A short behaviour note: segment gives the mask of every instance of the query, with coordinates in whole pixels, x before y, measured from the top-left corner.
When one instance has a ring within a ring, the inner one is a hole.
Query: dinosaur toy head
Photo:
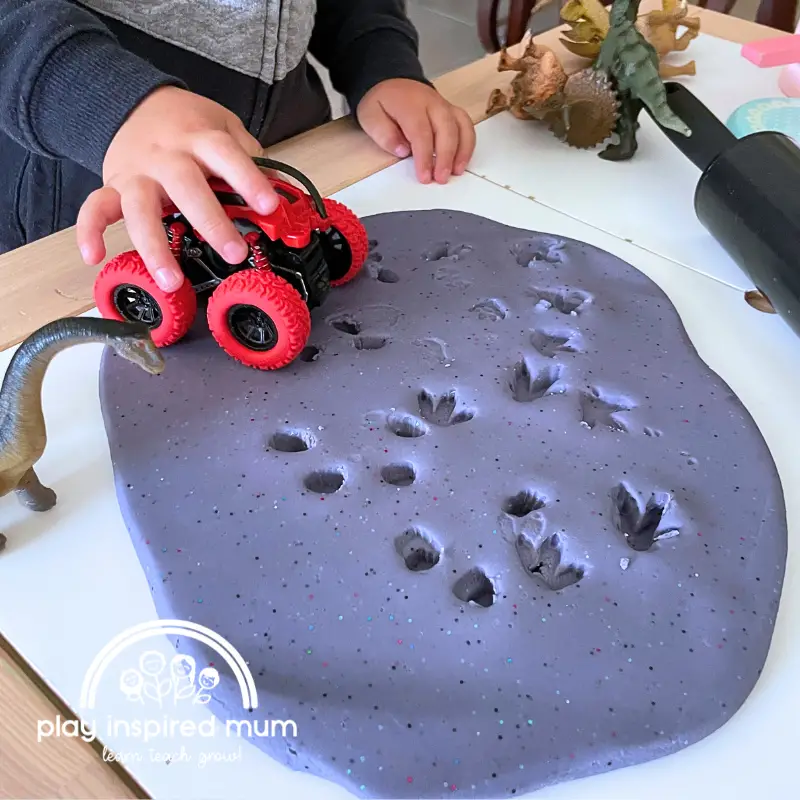
[[[149,373],[155,375],[163,373],[164,367],[164,358],[153,342],[149,329],[145,326],[132,323],[117,323],[117,328],[115,332],[108,332],[107,344],[113,348],[117,354],[137,365]]]

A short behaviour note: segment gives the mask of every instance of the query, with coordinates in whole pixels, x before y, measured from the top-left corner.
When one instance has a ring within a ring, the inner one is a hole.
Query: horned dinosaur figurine
[[[558,138],[575,147],[586,149],[593,147],[604,141],[614,132],[618,117],[619,104],[613,87],[605,74],[591,69],[586,69],[568,76],[551,48],[536,44],[531,38],[520,58],[512,58],[505,49],[500,55],[498,71],[517,71],[507,94],[500,89],[493,91],[487,109],[488,116],[507,110],[519,119],[544,121]]]
[[[606,73],[611,80],[620,102],[620,113],[615,132],[619,139],[618,143],[610,145],[600,153],[600,157],[609,160],[626,160],[632,158],[637,149],[636,134],[639,126],[638,117],[645,105],[658,124],[687,137],[691,135],[691,130],[671,109],[668,103],[666,90],[659,73],[659,60],[657,52],[636,27],[636,23],[640,0],[614,0],[610,14],[610,27],[592,68]]]
[[[154,345],[148,328],[142,325],[98,318],[83,317],[60,319],[48,324],[31,334],[19,347],[8,366],[0,391],[0,497],[14,491],[23,505],[34,511],[49,511],[56,503],[55,491],[41,484],[34,467],[45,451],[47,437],[41,399],[43,381],[50,363],[57,354],[74,345],[86,343],[101,343],[112,347],[119,355],[152,374],[160,374],[164,367],[163,357]],[[5,547],[6,537],[0,532],[0,551]]]
[[[546,47],[536,44],[531,38],[520,58],[513,58],[505,48],[501,51],[497,68],[499,72],[512,71],[517,73],[511,83],[508,94],[499,89],[494,90],[490,96],[486,114],[492,115],[506,109],[520,120],[544,119],[547,114],[556,108],[567,81],[567,76],[553,51]]]

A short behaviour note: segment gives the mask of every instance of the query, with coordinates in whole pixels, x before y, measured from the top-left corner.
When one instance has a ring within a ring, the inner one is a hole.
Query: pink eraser
[[[780,66],[800,62],[800,35],[795,34],[752,42],[743,46],[741,52],[742,56],[757,66],[764,68]]]

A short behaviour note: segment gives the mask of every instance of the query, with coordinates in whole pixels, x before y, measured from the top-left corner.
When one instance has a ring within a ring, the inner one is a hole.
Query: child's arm
[[[161,86],[181,84],[119,46],[106,28],[91,14],[65,0],[0,0],[0,130],[25,148],[44,156],[72,160],[100,175],[106,150],[112,138],[132,109],[153,90]]]
[[[268,180],[249,157],[261,153],[260,144],[247,132],[238,117],[220,105],[184,90],[179,82],[121,47],[105,26],[91,14],[66,0],[0,0],[0,130],[25,148],[46,157],[70,159],[103,177],[104,186],[91,194],[81,208],[77,222],[77,237],[85,262],[97,265],[105,256],[103,234],[107,226],[124,217],[130,238],[157,282],[167,292],[178,288],[185,278],[168,247],[161,220],[163,204],[169,197],[213,248],[234,264],[246,258],[248,248],[207,185],[206,175],[218,174],[261,213],[272,213],[278,200]]]
[[[318,9],[309,51],[330,71],[333,86],[346,97],[351,109],[355,111],[366,94],[376,85],[386,80],[402,78],[427,83],[418,55],[418,34],[406,16],[402,0],[318,0]]]
[[[418,35],[406,15],[404,0],[318,0],[317,13],[310,51],[330,72],[334,87],[344,95],[365,132],[384,149],[400,157],[413,153],[419,180],[446,182],[451,175],[464,173],[475,146],[474,126],[465,111],[451,105],[435,91],[426,79],[418,58]]]

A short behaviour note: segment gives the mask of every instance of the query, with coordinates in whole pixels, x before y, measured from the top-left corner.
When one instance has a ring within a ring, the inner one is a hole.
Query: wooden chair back
[[[505,23],[501,24],[500,16],[503,0],[479,0],[477,22],[480,41],[485,50],[490,53],[497,52],[505,46],[512,46],[520,42],[525,36],[533,9],[538,0],[507,0],[508,12]]]
[[[762,0],[757,11],[755,21],[766,26],[789,32],[794,32],[796,23],[798,8],[798,0]],[[730,14],[737,0],[697,0],[696,5],[703,8],[725,14]]]

